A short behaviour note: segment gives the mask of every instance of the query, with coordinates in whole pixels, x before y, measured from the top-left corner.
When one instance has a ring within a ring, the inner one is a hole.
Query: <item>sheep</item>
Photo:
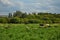
[[[39,27],[44,27],[44,24],[39,24]]]
[[[45,27],[51,27],[50,24],[45,24]]]
[[[49,24],[46,24],[46,26],[49,26]]]
[[[42,27],[50,27],[50,24],[39,24],[41,28]]]

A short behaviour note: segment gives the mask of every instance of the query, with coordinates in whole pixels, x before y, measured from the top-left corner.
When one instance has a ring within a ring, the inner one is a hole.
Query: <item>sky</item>
[[[36,12],[45,12],[56,13],[60,13],[60,0],[0,0],[0,14],[6,14],[11,13],[16,11],[29,12],[27,13]]]

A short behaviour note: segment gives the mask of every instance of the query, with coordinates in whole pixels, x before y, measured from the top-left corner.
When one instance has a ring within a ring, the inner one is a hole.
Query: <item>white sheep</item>
[[[45,27],[50,27],[50,24],[45,24]]]
[[[46,26],[51,26],[48,24],[46,24]]]

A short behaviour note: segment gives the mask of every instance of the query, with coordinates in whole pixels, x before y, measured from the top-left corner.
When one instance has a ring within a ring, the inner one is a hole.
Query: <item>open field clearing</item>
[[[0,24],[0,40],[60,40],[60,25],[58,24],[50,24],[50,27],[46,27],[42,28],[38,25],[40,24]]]

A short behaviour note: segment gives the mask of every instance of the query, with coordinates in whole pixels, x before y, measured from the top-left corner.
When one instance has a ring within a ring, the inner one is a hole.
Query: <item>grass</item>
[[[39,24],[0,24],[0,40],[60,40],[60,25],[59,24],[55,25],[54,24],[50,24],[51,26],[52,27],[43,28],[39,28]],[[9,25],[9,26],[8,27],[8,25]],[[27,27],[28,27],[28,28],[27,29]]]

